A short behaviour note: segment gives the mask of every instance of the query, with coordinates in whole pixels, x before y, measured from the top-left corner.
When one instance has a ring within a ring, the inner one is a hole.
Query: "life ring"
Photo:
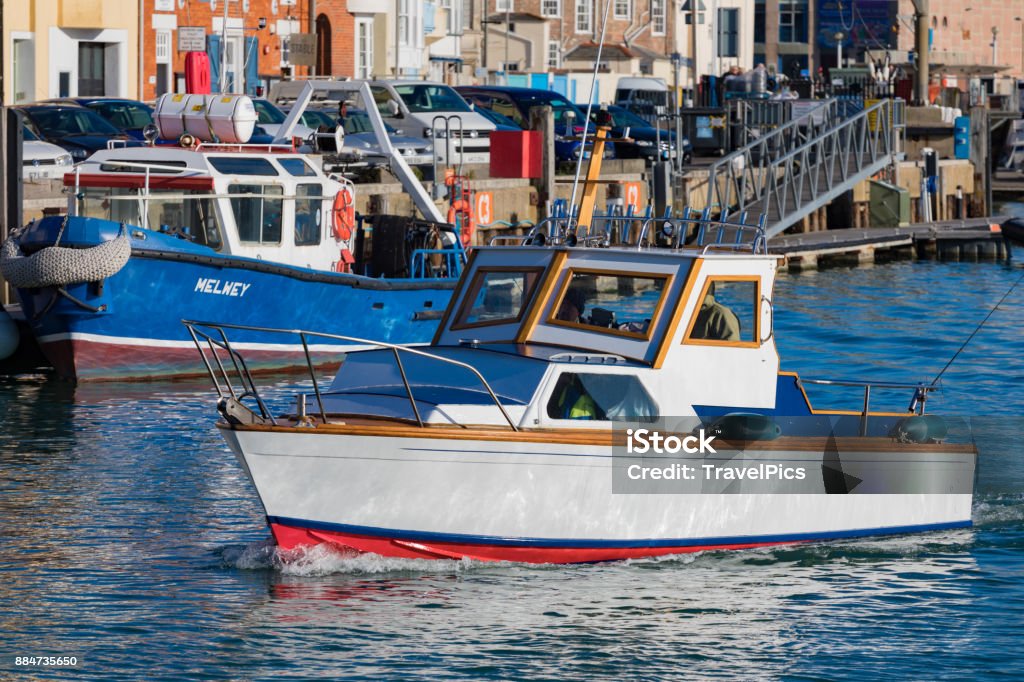
[[[456,199],[451,205],[448,211],[447,218],[447,222],[452,225],[456,225],[457,217],[460,213],[464,216],[459,228],[463,249],[469,249],[475,230],[475,225],[472,213],[472,206],[470,202],[464,199]]]
[[[347,187],[342,187],[335,196],[332,213],[333,217],[332,224],[332,233],[334,237],[339,240],[348,240],[351,236],[352,230],[355,226],[355,214],[353,197],[351,190]]]

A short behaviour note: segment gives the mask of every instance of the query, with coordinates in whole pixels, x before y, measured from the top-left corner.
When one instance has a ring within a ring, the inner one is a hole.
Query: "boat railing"
[[[182,320],[193,340],[218,395],[220,410],[225,413],[224,400],[231,399],[240,404],[244,398],[251,397],[256,403],[261,421],[277,424],[261,396],[243,356],[231,344],[225,330],[230,330],[298,336],[302,345],[321,420],[327,424],[327,413],[316,375],[315,366],[309,345],[310,339],[326,339],[345,342],[363,347],[391,350],[394,361],[402,380],[404,389],[418,426],[424,428],[425,422],[420,411],[402,359],[404,353],[462,368],[470,372],[485,390],[512,431],[519,430],[488,382],[478,370],[469,364],[407,346],[343,335],[295,329],[286,329],[186,320]],[[222,353],[230,360],[230,365],[225,364]],[[237,380],[240,389],[236,391],[233,375]],[[345,347],[339,346],[340,353]]]
[[[923,414],[926,402],[930,393],[940,389],[940,384],[920,382],[916,383],[848,380],[842,379],[808,378],[800,377],[797,380],[799,384],[807,384],[827,386],[833,386],[863,389],[863,405],[861,413],[861,436],[866,434],[872,394],[872,389],[883,390],[913,390],[914,394],[907,409],[908,413]]]
[[[445,272],[447,277],[458,277],[462,266],[466,260],[465,251],[460,247],[454,248],[428,248],[414,250],[411,257],[411,278],[416,279],[425,279],[438,277],[435,272],[439,269]],[[432,259],[440,259],[442,265],[436,266],[431,263]]]
[[[639,250],[647,248],[653,239],[656,246],[678,249],[699,249],[703,255],[713,250],[749,251],[758,254],[767,254],[766,216],[761,215],[751,222],[748,212],[742,212],[733,217],[726,212],[714,217],[710,208],[699,213],[688,208],[678,215],[668,211],[662,216],[653,215],[649,208],[644,214],[635,214],[630,206],[624,211],[611,210],[604,215],[594,215],[590,226],[576,225],[576,215],[556,214],[538,222],[526,235],[496,235],[488,242],[493,245],[501,242],[543,246],[550,245],[607,247],[613,245],[635,246]],[[629,238],[637,222],[639,227],[635,241]]]

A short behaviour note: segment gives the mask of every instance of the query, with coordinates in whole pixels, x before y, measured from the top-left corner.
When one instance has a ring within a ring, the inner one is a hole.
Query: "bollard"
[[[956,197],[955,201],[956,211],[956,218],[961,220],[966,217],[964,209],[965,208],[964,204],[963,189],[961,185],[957,185],[956,190]]]

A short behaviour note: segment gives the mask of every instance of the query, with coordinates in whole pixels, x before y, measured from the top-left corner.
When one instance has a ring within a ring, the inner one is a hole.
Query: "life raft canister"
[[[472,242],[475,229],[475,224],[473,218],[472,205],[468,200],[462,199],[455,199],[449,208],[447,216],[447,222],[452,225],[458,225],[463,248],[467,250]],[[463,215],[462,220],[457,223],[458,215]]]
[[[339,240],[346,241],[351,238],[352,232],[355,226],[355,214],[353,196],[351,190],[347,187],[342,187],[337,193],[334,200],[332,212],[332,235]]]

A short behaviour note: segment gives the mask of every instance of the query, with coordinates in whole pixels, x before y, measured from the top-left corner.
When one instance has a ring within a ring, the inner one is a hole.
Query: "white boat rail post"
[[[220,399],[230,398],[243,407],[241,400],[247,396],[253,396],[260,411],[260,419],[276,424],[276,420],[267,408],[255,385],[244,359],[231,346],[223,329],[216,324],[183,320],[190,333]],[[216,348],[221,348],[228,354],[239,377],[241,393],[236,394],[228,371],[225,367]],[[225,384],[223,388],[199,340],[199,335],[205,339]],[[216,339],[210,334],[195,327],[200,326],[218,330],[222,340]],[[217,409],[221,409],[220,401]],[[227,417],[226,412],[220,411]]]
[[[439,200],[446,197],[450,190],[444,182],[439,182],[438,169],[438,163],[440,156],[437,152],[437,142],[439,138],[439,133],[443,133],[445,153],[443,159],[443,163],[446,168],[451,156],[450,143],[450,131],[449,120],[445,116],[438,114],[433,117],[431,121],[431,140],[434,151],[432,158],[433,184],[433,191],[432,195],[434,200]],[[443,127],[439,127],[438,122],[443,123]]]
[[[298,331],[303,346],[304,352],[308,367],[313,388],[323,423],[327,424],[327,416],[315,372],[307,340],[305,332]]]

